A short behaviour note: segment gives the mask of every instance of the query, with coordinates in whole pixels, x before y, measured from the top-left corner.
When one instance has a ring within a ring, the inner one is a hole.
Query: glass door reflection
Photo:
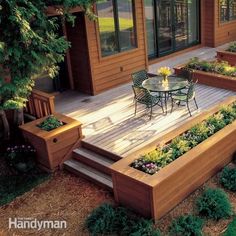
[[[173,13],[172,0],[160,0],[157,5],[158,18],[158,42],[159,52],[160,54],[164,54],[172,52],[174,49],[173,45],[174,47],[173,41],[174,43],[173,36],[173,21],[172,16],[173,18]]]

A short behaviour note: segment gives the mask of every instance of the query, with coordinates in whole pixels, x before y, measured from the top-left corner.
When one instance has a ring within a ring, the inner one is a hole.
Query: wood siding
[[[90,63],[88,48],[86,32],[85,19],[85,17],[83,13],[77,13],[75,22],[74,26],[71,26],[71,24],[67,24],[66,27],[67,35],[68,39],[71,43],[70,56],[75,90],[86,93],[91,94],[93,94],[92,89],[91,78]]]
[[[236,20],[223,23],[220,22],[220,18],[219,1],[215,0],[215,30],[214,41],[214,45],[212,46],[216,47],[223,44],[231,42],[236,40]]]
[[[215,14],[215,1],[217,0],[202,0],[201,3],[201,25],[202,23],[201,31],[202,41],[205,46],[213,47],[214,45],[214,33],[215,27],[214,29],[215,22],[214,24]]]
[[[125,83],[131,80],[130,74],[134,72],[143,69],[147,68],[148,63],[147,58],[145,40],[145,31],[144,18],[143,5],[142,0],[135,0],[135,15],[136,19],[137,39],[137,48],[124,52],[114,55],[105,57],[101,57],[100,51],[100,47],[99,34],[97,22],[90,21],[89,19],[86,19],[87,36],[88,40],[90,59],[92,73],[93,87],[93,94],[97,94],[108,89]]]

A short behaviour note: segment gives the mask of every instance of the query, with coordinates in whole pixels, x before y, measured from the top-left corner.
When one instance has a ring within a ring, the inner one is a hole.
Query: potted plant
[[[210,86],[236,91],[236,67],[232,66],[230,66],[228,62],[222,61],[220,62],[216,61],[212,61],[200,60],[200,59],[196,57],[194,58],[193,58],[187,63],[183,65],[176,66],[174,69],[176,74],[181,74],[181,71],[187,69],[192,69],[193,71],[193,78],[197,79],[199,83],[205,84]]]
[[[217,59],[220,61],[227,61],[231,66],[235,66],[236,64],[236,42],[234,42],[229,45],[229,47],[225,50],[218,50],[217,53]]]
[[[70,154],[77,145],[79,146],[80,142],[82,138],[81,123],[74,119],[59,113],[54,113],[54,114],[25,124],[20,127],[24,137],[27,141],[33,145],[36,150],[37,158],[38,163],[47,170],[51,171],[56,169],[65,159],[70,157]]]

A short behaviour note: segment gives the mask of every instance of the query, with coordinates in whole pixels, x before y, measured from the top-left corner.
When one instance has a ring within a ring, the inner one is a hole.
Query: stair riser
[[[96,180],[90,177],[85,174],[78,171],[66,165],[64,165],[64,169],[72,173],[85,179],[93,183],[110,191],[114,191],[113,190],[110,186],[107,186],[107,185]]]
[[[81,142],[81,146],[85,148],[98,154],[108,158],[114,161],[118,161],[122,158],[121,157],[112,153],[108,152],[107,151],[92,145],[83,141]]]
[[[84,156],[78,154],[74,152],[72,154],[72,158],[77,160],[78,161],[95,169],[96,169],[101,172],[107,174],[111,176],[111,173],[110,168],[100,164],[101,163],[97,163],[97,162],[87,158]]]

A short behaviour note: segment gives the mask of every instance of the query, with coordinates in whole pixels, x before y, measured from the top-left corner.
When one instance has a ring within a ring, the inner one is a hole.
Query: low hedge
[[[169,228],[169,235],[172,236],[192,236],[190,235],[198,236],[202,236],[203,234],[202,229],[204,224],[204,220],[196,216],[190,215],[185,215],[177,218],[173,221]]]
[[[160,231],[154,228],[152,221],[137,216],[133,213],[125,208],[121,207],[115,207],[110,204],[105,203],[99,207],[93,210],[86,220],[85,225],[91,235],[95,236],[98,235],[107,235],[142,236],[160,236]]]
[[[202,194],[196,201],[197,210],[199,214],[200,215],[205,217],[209,219],[217,220],[229,218],[233,214],[233,210],[231,204],[227,195],[222,189],[217,189],[207,188]]]

